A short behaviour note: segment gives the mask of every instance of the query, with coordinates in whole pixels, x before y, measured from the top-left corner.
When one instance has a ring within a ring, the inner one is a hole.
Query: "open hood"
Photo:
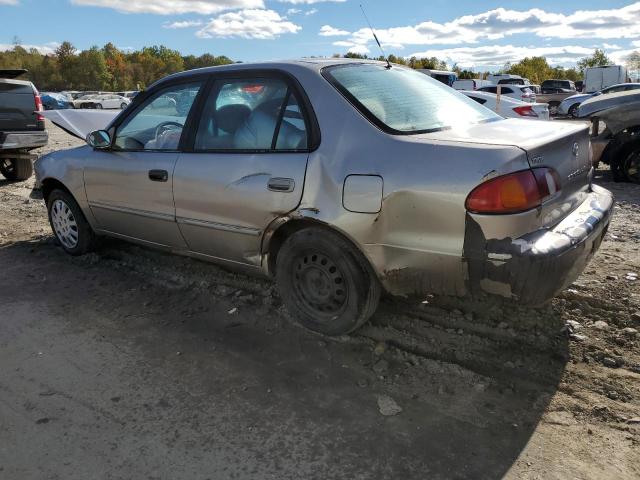
[[[96,130],[106,129],[107,127],[120,112],[120,110],[86,110],[88,109],[76,110],[66,109],[64,110],[51,110],[40,112],[47,119],[70,134],[84,140],[89,133]]]

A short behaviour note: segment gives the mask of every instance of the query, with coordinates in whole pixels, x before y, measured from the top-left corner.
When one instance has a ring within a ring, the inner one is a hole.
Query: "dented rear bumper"
[[[544,229],[513,239],[486,239],[479,224],[468,214],[467,219],[464,249],[464,255],[468,267],[469,285],[471,292],[495,294],[515,299],[521,303],[533,305],[544,303],[574,281],[580,274],[598,248],[609,224],[613,208],[613,195],[607,190],[594,185],[592,190],[583,203],[552,229]]]

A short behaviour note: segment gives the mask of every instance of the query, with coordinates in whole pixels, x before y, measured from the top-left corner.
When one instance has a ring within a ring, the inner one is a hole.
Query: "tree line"
[[[190,55],[184,56],[179,52],[163,46],[152,46],[132,51],[123,51],[110,42],[101,48],[96,46],[79,52],[70,42],[64,42],[51,54],[45,55],[34,49],[27,50],[17,43],[12,50],[0,52],[0,68],[24,68],[30,71],[26,76],[42,91],[78,90],[119,91],[144,89],[155,81],[167,75],[189,69],[233,63],[231,59],[223,55],[217,56],[208,53],[198,56]],[[589,67],[609,65],[613,63],[602,50],[595,50],[594,54],[579,60],[574,68],[554,67],[549,65],[545,57],[527,57],[516,63],[506,63],[499,73],[516,74],[529,79],[533,84],[539,84],[546,79],[567,79],[575,81],[581,79],[585,68]],[[430,69],[445,70],[449,69],[446,62],[435,57],[421,58],[389,55],[388,60],[393,63],[405,65],[415,69]],[[462,79],[484,78],[491,72],[481,72],[462,69],[455,64],[450,68]],[[634,52],[627,59],[628,68],[640,69],[640,52]],[[343,57],[367,59],[366,55],[347,53]],[[381,56],[373,59],[386,60]],[[340,53],[333,56],[340,57]]]
[[[63,42],[53,54],[45,55],[34,49],[26,49],[16,44],[12,50],[0,52],[0,69],[23,68],[29,71],[26,77],[30,80],[42,91],[81,90],[118,91],[143,89],[164,76],[181,71],[208,66],[234,63],[225,55],[217,56],[207,53],[200,56],[189,55],[184,57],[178,51],[162,46],[152,46],[133,51],[124,51],[109,43],[100,48],[96,46],[79,52],[70,42]]]

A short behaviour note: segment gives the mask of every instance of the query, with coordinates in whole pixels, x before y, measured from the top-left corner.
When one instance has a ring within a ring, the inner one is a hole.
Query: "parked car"
[[[590,67],[585,69],[584,76],[584,91],[587,93],[593,93],[604,89],[611,86],[628,82],[628,73],[626,67],[618,65],[609,65],[611,66],[595,67]]]
[[[119,92],[116,92],[116,94],[130,99],[130,100],[134,98],[139,92],[137,91],[123,91]]]
[[[48,135],[45,129],[45,120],[41,113],[43,109],[41,98],[38,91],[31,81],[20,80],[16,78],[28,72],[24,69],[0,70],[0,173],[8,180],[26,180],[32,175],[33,169],[32,160],[36,157],[29,152],[36,148],[46,145],[48,141]]]
[[[587,93],[583,93],[570,96],[561,102],[558,108],[558,114],[563,115],[568,115],[572,117],[577,117],[578,108],[583,101],[598,95],[605,95],[625,91],[640,89],[640,83],[624,83],[622,84],[614,85],[606,88],[601,91],[589,94]]]
[[[87,95],[80,97],[74,101],[74,108],[107,109],[123,109],[127,107],[132,100],[128,98],[113,94],[96,94],[94,95]]]
[[[56,110],[73,108],[73,103],[68,98],[68,97],[60,93],[47,92],[41,94],[41,99],[45,110]]]
[[[491,74],[487,76],[486,80],[490,82],[495,85],[527,85],[530,83],[529,80],[524,78],[519,75],[507,74]]]
[[[609,222],[613,201],[609,191],[592,185],[588,126],[580,123],[528,121],[502,118],[451,88],[410,68],[372,61],[340,59],[307,59],[280,63],[236,64],[178,73],[162,79],[141,94],[104,129],[89,133],[87,146],[51,153],[37,160],[36,171],[54,232],[64,251],[77,256],[90,250],[97,235],[109,235],[274,277],[285,306],[298,321],[310,329],[333,335],[353,331],[374,313],[382,288],[392,294],[504,295],[527,305],[545,302],[577,277],[598,247]],[[189,109],[168,111],[159,116],[151,105],[160,97],[184,93],[194,99]],[[245,93],[237,103],[217,102],[239,90]],[[79,117],[97,112],[68,111]]]
[[[558,114],[559,105],[567,98],[576,94],[575,84],[572,81],[560,79],[562,80],[546,80],[541,83],[541,94],[537,94],[537,102],[546,103],[549,105],[550,114],[554,116]]]
[[[458,80],[454,81],[452,87],[457,90],[466,90],[466,91],[479,89],[479,88],[492,85],[489,81],[485,80],[475,79],[464,79],[462,80]]]
[[[527,86],[523,86],[516,84],[500,84],[501,96],[504,96],[531,103],[536,103],[536,94]],[[491,93],[493,94],[497,94],[499,86],[495,85],[478,88],[478,91]]]
[[[543,120],[549,120],[548,104],[524,102],[507,96],[502,96],[498,104],[497,95],[491,93],[478,91],[461,91],[465,95],[478,103],[483,105],[493,111],[506,118],[517,118]]]
[[[418,69],[417,71],[432,77],[442,83],[451,87],[458,78],[456,73],[451,71],[438,70],[430,69]]]
[[[592,147],[594,166],[601,162],[610,165],[614,181],[628,181],[640,184],[640,90],[635,90],[608,94],[594,97],[583,102],[578,109],[578,117],[591,119]]]

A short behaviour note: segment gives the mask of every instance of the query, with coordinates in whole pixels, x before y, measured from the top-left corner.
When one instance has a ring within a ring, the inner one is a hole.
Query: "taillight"
[[[519,107],[514,107],[513,109],[518,115],[523,116],[534,117],[538,117],[537,113],[534,111],[532,106],[517,106]]]
[[[468,196],[465,203],[466,209],[473,213],[496,214],[505,214],[522,212],[540,206],[543,202],[557,193],[560,189],[560,182],[559,175],[553,169],[544,167],[526,170],[494,178],[483,183],[474,189]]]
[[[35,110],[37,112],[42,112],[43,110],[43,106],[41,98],[39,94],[34,92]],[[44,121],[44,116],[38,113],[36,113],[36,120],[40,122]]]

